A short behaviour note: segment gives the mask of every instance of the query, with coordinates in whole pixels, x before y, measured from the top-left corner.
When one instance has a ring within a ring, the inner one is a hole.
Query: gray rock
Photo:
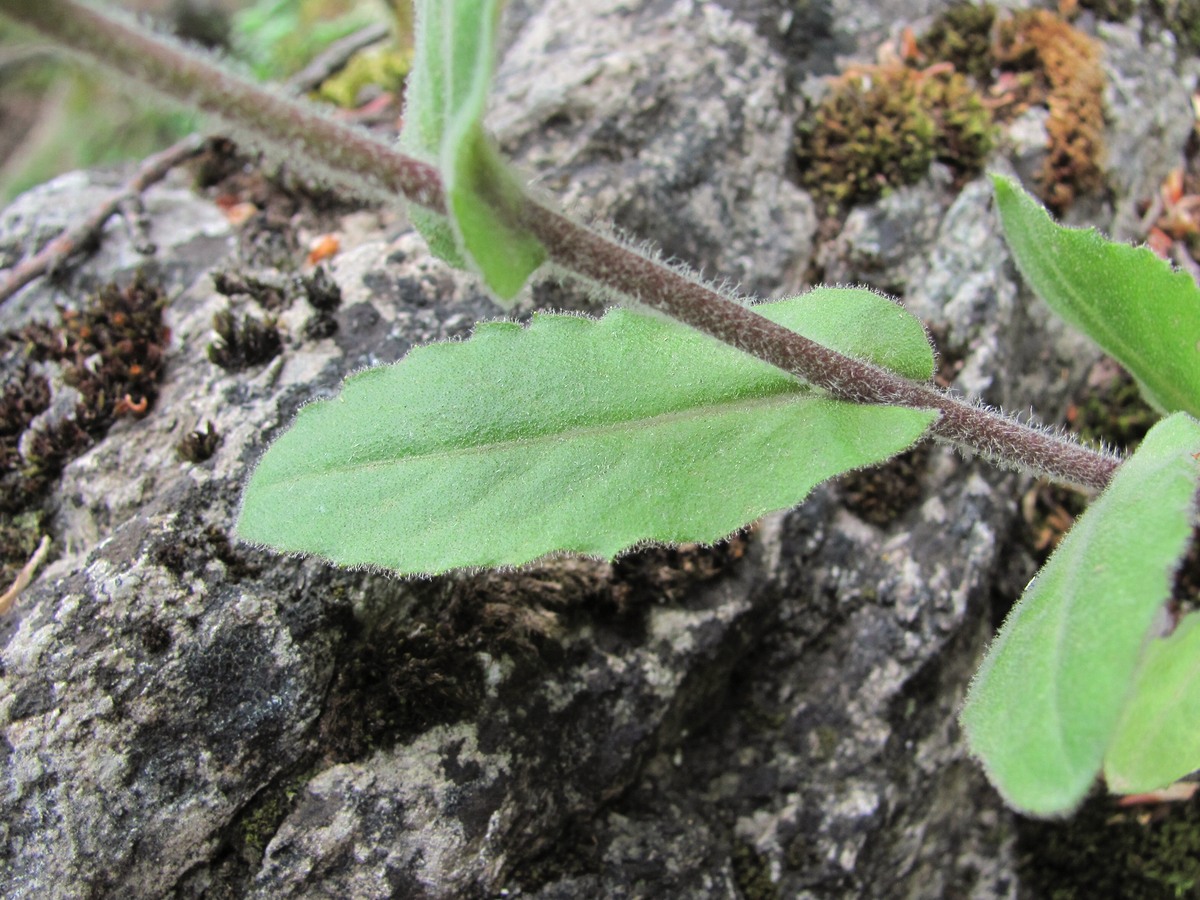
[[[515,40],[499,70],[489,120],[505,149],[571,212],[582,218],[613,222],[636,240],[650,240],[663,255],[757,295],[774,293],[788,274],[805,270],[816,225],[811,199],[786,178],[793,130],[783,64],[761,37],[718,4],[685,2],[631,5],[617,0],[585,4],[548,0]]]
[[[1033,564],[1009,538],[1029,477],[993,469],[937,446],[819,489],[799,510],[769,517],[727,546],[638,551],[613,563],[556,558],[520,572],[459,574],[418,582],[344,571],[238,544],[231,535],[240,487],[260,452],[306,399],[331,395],[350,370],[398,359],[413,344],[467,335],[474,320],[500,315],[474,282],[434,262],[402,218],[389,211],[351,214],[334,223],[344,240],[330,270],[343,295],[332,337],[305,334],[312,311],[294,289],[278,314],[284,349],[275,360],[229,373],[207,360],[213,314],[225,308],[266,316],[248,296],[219,296],[212,275],[229,268],[288,284],[293,271],[257,271],[212,204],[170,184],[150,192],[151,218],[164,235],[153,263],[169,289],[172,338],[161,394],[150,416],[121,422],[67,466],[47,502],[58,555],[6,622],[0,709],[1,892],[8,896],[667,897],[1016,896],[1014,823],[963,748],[955,717],[968,679],[991,633],[993,601],[1016,597]],[[507,150],[580,217],[601,216],[691,265],[769,296],[797,290],[815,251],[812,201],[786,178],[793,110],[787,87],[830,61],[781,47],[791,3],[579,3],[517,3],[490,121]],[[1022,288],[998,234],[982,178],[957,191],[939,172],[854,213],[820,262],[839,279],[894,289],[938,336],[950,379],[965,393],[1056,420],[1093,357]],[[77,175],[29,194],[0,220],[0,247],[23,251],[90,207],[104,182]],[[8,327],[82,302],[83,292],[141,263],[114,226],[102,251],[59,282],[33,284],[4,313]],[[1114,106],[1113,134],[1134,134],[1134,114],[1165,124],[1177,99],[1141,65],[1112,74],[1134,103]],[[1182,152],[1184,136],[1166,127],[1120,145],[1122,170],[1152,172]],[[224,438],[211,460],[181,463],[174,446],[207,419]],[[596,307],[570,289],[535,288],[534,302]],[[902,14],[881,5],[860,14],[870,34]],[[1142,181],[1114,182],[1118,210],[1134,202]],[[1108,65],[1137,58],[1134,44],[1122,43]],[[847,47],[867,32],[839,22]]]
[[[1150,36],[1136,19],[1128,24],[1101,23],[1098,30],[1105,49],[1107,81],[1105,101],[1110,123],[1105,138],[1108,153],[1106,177],[1118,199],[1110,233],[1118,240],[1140,240],[1144,238],[1136,203],[1152,198],[1170,171],[1183,165],[1183,151],[1195,121],[1190,89],[1196,78],[1195,63],[1190,57],[1182,61],[1175,40],[1169,32]],[[1180,63],[1192,71],[1180,77]]]

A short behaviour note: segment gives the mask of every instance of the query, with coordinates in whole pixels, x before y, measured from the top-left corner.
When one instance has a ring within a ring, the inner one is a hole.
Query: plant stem
[[[931,429],[938,438],[981,454],[1002,465],[1029,470],[1075,486],[1103,490],[1122,460],[1082,446],[1074,441],[1020,423],[1006,415],[971,404],[927,384],[910,381],[884,368],[841,354],[769,320],[748,308],[548,209],[529,200],[523,225],[543,242],[552,261],[595,283],[616,291],[824,389],[837,398],[853,402],[939,410],[940,416]]]
[[[909,381],[886,369],[838,353],[770,321],[749,309],[527,198],[517,217],[543,244],[551,261],[591,282],[657,310],[824,389],[842,400],[936,410],[941,414],[931,430],[938,438],[979,453],[1002,465],[1031,470],[1072,485],[1099,490],[1106,486],[1122,460],[961,400],[931,386]],[[323,117],[315,108],[268,91],[223,70],[197,54],[73,0],[0,0],[0,10],[41,30],[50,37],[176,99],[218,116],[265,150],[319,174],[356,195],[388,200],[398,194],[434,212],[445,212],[443,186],[435,168],[399,153],[371,136]]]

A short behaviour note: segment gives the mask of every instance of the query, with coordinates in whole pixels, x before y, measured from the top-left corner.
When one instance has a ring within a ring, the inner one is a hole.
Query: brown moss
[[[198,428],[187,435],[177,443],[175,449],[177,457],[182,461],[194,463],[199,463],[211,458],[222,441],[222,436],[216,431],[212,421],[207,421],[203,431]]]
[[[102,436],[118,417],[145,417],[157,397],[169,334],[162,317],[166,299],[161,289],[139,274],[127,288],[107,284],[77,310],[62,309],[57,323],[36,323],[1,336],[6,385],[0,399],[0,581],[7,583],[28,558],[43,530],[43,500],[64,466]],[[47,421],[38,418],[51,407],[51,387],[46,371],[59,368],[63,382],[77,389],[80,398],[71,415]]]
[[[115,418],[127,415],[139,418],[147,414],[156,399],[170,333],[161,316],[167,300],[160,287],[150,283],[140,273],[125,290],[110,283],[99,290],[82,310],[62,310],[58,326],[31,325],[19,334],[26,342],[32,359],[55,361],[63,366],[64,380],[78,389],[84,400],[76,411],[79,424],[95,437],[105,432]]]
[[[288,300],[286,291],[280,285],[237,272],[228,271],[214,273],[213,281],[216,291],[226,297],[248,296],[268,311],[278,311],[286,306]]]
[[[28,490],[22,471],[24,464],[19,448],[20,439],[34,418],[50,406],[50,385],[43,375],[34,373],[28,364],[20,365],[0,397],[0,512],[17,513],[26,506],[25,495]]]
[[[213,327],[217,334],[217,339],[207,347],[208,358],[215,364],[229,371],[236,371],[264,364],[274,358],[282,350],[282,340],[273,318],[260,320],[246,314],[239,323],[232,311],[227,309],[215,314],[213,318]]]
[[[1020,11],[1000,25],[994,53],[1001,67],[1007,71],[1031,73],[1034,78],[1027,83],[1026,103],[1044,103],[1049,111],[1046,127],[1049,133],[1047,155],[1038,179],[1040,196],[1048,206],[1059,212],[1068,208],[1078,194],[1097,191],[1103,187],[1104,74],[1100,64],[1100,48],[1093,40],[1057,16],[1044,10]]]

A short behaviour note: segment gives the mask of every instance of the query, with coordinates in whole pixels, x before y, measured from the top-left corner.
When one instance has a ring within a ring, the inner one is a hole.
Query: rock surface
[[[936,446],[820,489],[799,509],[770,517],[725,546],[638,551],[613,563],[559,558],[517,573],[458,574],[421,582],[340,570],[238,544],[231,535],[240,486],[261,450],[307,399],[334,394],[342,377],[363,365],[395,361],[413,344],[467,335],[473,322],[500,314],[471,279],[445,270],[395,212],[299,212],[288,228],[336,227],[343,245],[330,267],[342,300],[321,331],[299,286],[179,178],[148,193],[158,253],[144,260],[115,226],[98,254],[60,280],[35,283],[4,310],[6,329],[80,305],[87,290],[147,263],[168,290],[169,360],[156,404],[143,419],[123,419],[67,466],[47,501],[58,555],[3,623],[0,767],[0,893],[13,897],[656,897],[1017,896],[1014,823],[963,749],[954,715],[1002,605],[1016,597],[1034,565],[1012,537],[1029,477],[993,469]],[[936,334],[947,374],[963,392],[1057,421],[1096,355],[1045,311],[1020,283],[999,235],[982,178],[957,191],[944,171],[852,212],[837,241],[819,250],[813,201],[788,178],[796,83],[831,62],[788,44],[790,3],[532,1],[515,4],[491,120],[507,151],[579,216],[604,218],[694,268],[767,296],[797,291],[815,260],[831,281],[864,281],[899,294]],[[1166,39],[1105,25],[1111,71],[1114,209],[1122,216],[1180,160],[1192,115]],[[229,372],[206,354],[215,313],[268,315],[247,292],[218,293],[219,275],[231,272],[279,284],[282,354]],[[0,249],[14,257],[95,202],[103,177],[71,175],[27,195],[0,220]],[[891,2],[823,21],[822,44],[869,57],[880,29],[922,13]],[[222,438],[210,460],[181,462],[175,446],[207,420]],[[536,287],[530,304],[598,308],[569,284]],[[1160,65],[1144,66],[1140,41],[1154,41]]]

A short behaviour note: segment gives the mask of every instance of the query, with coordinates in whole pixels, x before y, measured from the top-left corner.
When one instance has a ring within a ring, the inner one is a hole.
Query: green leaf
[[[1200,466],[1190,455],[1200,449],[1200,423],[1179,412],[1155,425],[1135,454],[1121,466],[1106,492],[1081,516],[1007,618],[972,685],[961,719],[971,747],[1010,806],[1035,815],[1069,813],[1085,796],[1122,727],[1121,718],[1139,696],[1133,685],[1155,625],[1171,592],[1173,574],[1189,540]]]
[[[412,219],[436,255],[459,268],[474,267],[500,300],[512,300],[546,257],[540,243],[517,224],[524,190],[492,146],[481,126],[493,67],[501,0],[416,0],[415,55],[406,90],[405,119],[399,145],[406,152],[437,165],[442,175],[449,218],[427,210],[413,210]]]
[[[1085,332],[1134,376],[1147,400],[1164,413],[1184,411],[1200,418],[1200,290],[1190,274],[1176,270],[1147,249],[1109,241],[1094,230],[1071,229],[1056,225],[1042,206],[1010,180],[993,175],[997,205],[1006,239],[1022,274],[1038,294],[1066,321]]]
[[[882,461],[916,442],[937,415],[930,411],[841,403],[760,361],[669,320],[616,309],[598,321],[578,316],[537,314],[528,327],[504,321],[478,325],[472,340],[417,347],[398,363],[351,376],[336,399],[309,404],[262,458],[245,491],[237,532],[245,540],[321,556],[339,564],[380,566],[402,573],[434,573],[454,568],[521,564],[558,550],[610,557],[641,541],[714,542],[768,512],[797,505],[815,484],[840,472]],[[889,365],[909,377],[930,379],[934,360],[921,323],[890,301],[864,290],[827,289],[756,308],[769,318],[854,355]]]
[[[1192,613],[1184,618],[1169,637],[1151,640],[1113,744],[1105,760],[1105,777],[1111,789],[1124,793],[1152,791],[1166,786],[1200,767],[1200,643],[1200,614]]]

